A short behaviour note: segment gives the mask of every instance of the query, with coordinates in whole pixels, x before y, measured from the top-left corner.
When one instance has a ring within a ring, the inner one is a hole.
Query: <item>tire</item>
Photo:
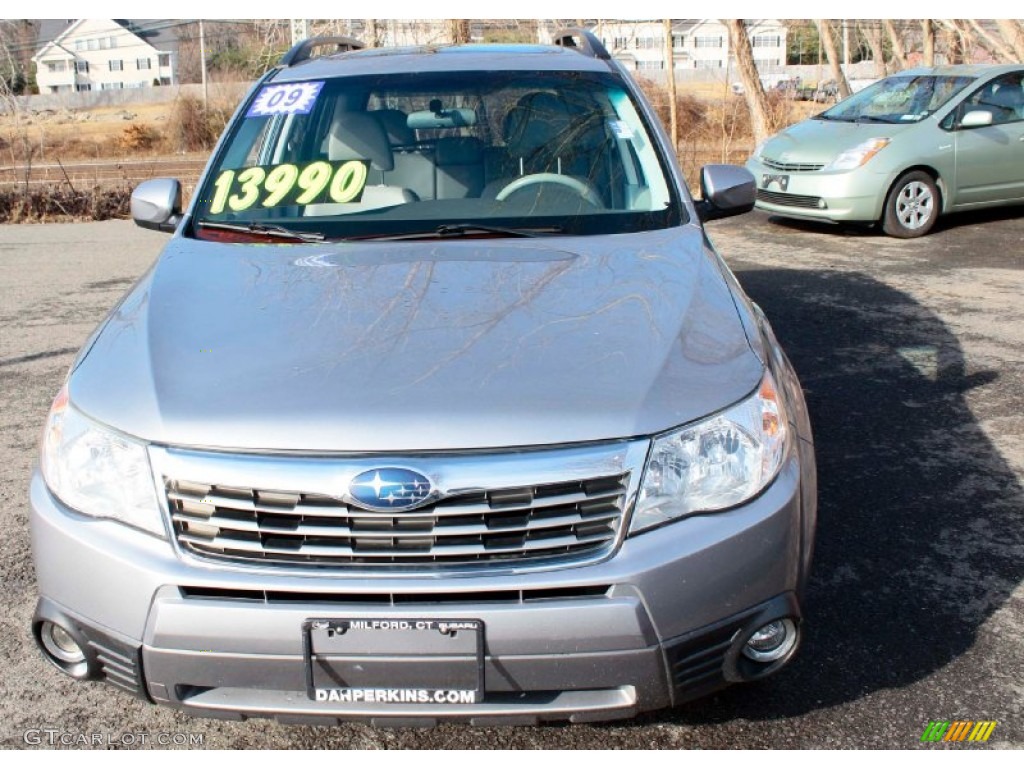
[[[883,231],[888,235],[899,238],[912,238],[924,236],[932,229],[939,216],[941,205],[941,197],[934,179],[928,174],[922,171],[911,171],[903,175],[894,183],[887,197],[882,222]]]

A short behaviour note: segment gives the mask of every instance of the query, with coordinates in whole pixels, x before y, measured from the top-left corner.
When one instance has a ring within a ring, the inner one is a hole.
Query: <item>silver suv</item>
[[[702,173],[702,202],[691,199],[658,119],[636,85],[589,32],[567,29],[553,46],[468,46],[366,50],[353,39],[321,38],[299,44],[254,87],[229,124],[186,211],[178,181],[160,178],[139,186],[131,202],[137,224],[174,233],[162,254],[86,342],[52,406],[30,496],[40,598],[32,629],[46,658],[74,678],[104,679],[145,699],[206,716],[430,724],[442,719],[511,723],[618,718],[687,701],[731,682],[761,679],[790,661],[801,635],[800,595],[809,567],[816,512],[815,464],[805,405],[797,379],[759,309],[745,296],[706,236],[702,221],[751,209],[755,182],[743,168],[710,165]]]

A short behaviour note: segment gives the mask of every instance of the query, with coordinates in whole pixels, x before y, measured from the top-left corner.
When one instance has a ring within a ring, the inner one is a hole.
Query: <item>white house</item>
[[[126,20],[100,19],[71,20],[62,31],[51,21],[48,25],[51,34],[40,34],[41,47],[33,58],[37,68],[36,78],[41,93],[50,93],[131,88],[176,84],[176,47],[167,35],[147,28],[144,21],[133,23]]]
[[[660,20],[614,20],[598,22],[593,29],[612,55],[628,67],[641,73],[654,74],[665,69],[665,42],[664,23]],[[730,66],[730,44],[728,30],[722,22],[716,19],[681,19],[671,21],[673,60],[675,70],[724,70]],[[774,19],[746,20],[756,64],[762,75],[777,71],[786,64],[787,30],[780,20]]]

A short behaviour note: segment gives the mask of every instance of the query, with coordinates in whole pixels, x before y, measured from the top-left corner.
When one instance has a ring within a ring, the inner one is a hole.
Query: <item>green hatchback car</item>
[[[911,69],[886,78],[808,120],[793,125],[761,144],[746,164],[757,180],[757,208],[775,215],[814,220],[878,223],[892,237],[911,238],[928,234],[941,214],[984,207],[1024,204],[1024,64],[990,66],[966,65]]]

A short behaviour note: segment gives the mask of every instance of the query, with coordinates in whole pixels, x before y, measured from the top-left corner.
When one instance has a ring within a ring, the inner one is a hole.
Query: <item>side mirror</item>
[[[139,227],[165,232],[174,232],[182,216],[182,200],[181,183],[176,179],[158,178],[145,181],[137,186],[131,195],[130,206],[132,218]]]
[[[738,166],[717,164],[704,166],[701,171],[701,187],[703,199],[697,203],[697,210],[701,220],[706,221],[724,218],[748,212],[753,209],[756,198],[756,182],[753,175],[746,169]]]
[[[972,128],[992,125],[993,121],[992,113],[986,110],[973,110],[964,115],[959,124],[959,128]]]

